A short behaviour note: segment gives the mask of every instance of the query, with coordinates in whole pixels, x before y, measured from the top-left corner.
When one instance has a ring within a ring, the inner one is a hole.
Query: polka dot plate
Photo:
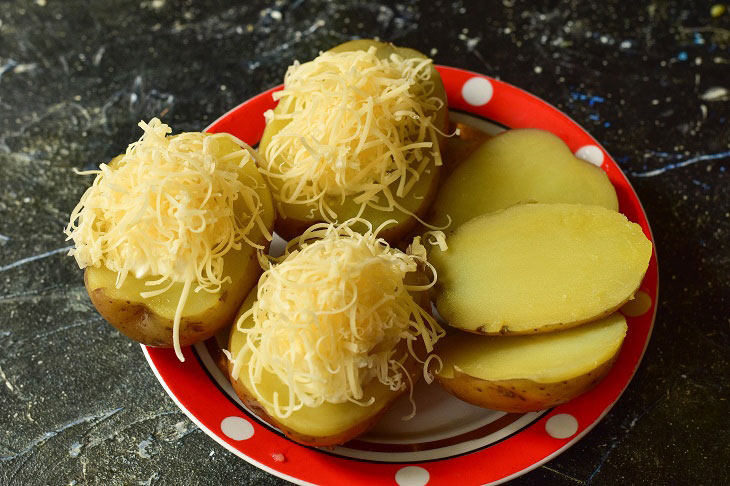
[[[221,445],[243,459],[270,473],[298,484],[398,485],[403,486],[497,484],[518,476],[552,459],[584,436],[609,410],[629,383],[642,357],[650,336],[656,311],[658,274],[656,257],[653,253],[647,273],[635,300],[622,309],[628,320],[628,333],[614,368],[596,388],[566,404],[538,413],[507,413],[481,409],[462,402],[444,392],[436,385],[418,384],[414,394],[418,407],[416,417],[408,422],[400,419],[411,411],[407,400],[400,400],[373,430],[351,442],[329,450],[299,446],[259,419],[242,404],[215,363],[215,346],[204,342],[184,350],[185,363],[178,362],[172,350],[143,347],[148,362],[166,391],[189,418]],[[446,87],[453,120],[472,125],[492,134],[511,128],[541,128],[560,136],[577,156],[604,169],[617,191],[621,212],[642,227],[647,237],[652,238],[646,215],[634,190],[609,154],[579,125],[551,105],[509,84],[481,75],[449,67],[438,67]],[[274,88],[246,101],[214,122],[207,131],[231,133],[252,145],[258,143],[264,129],[264,111],[275,106],[271,93],[279,88]]]

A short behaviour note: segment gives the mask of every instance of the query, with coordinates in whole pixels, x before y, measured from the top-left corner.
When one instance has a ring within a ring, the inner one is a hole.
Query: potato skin
[[[88,267],[84,273],[85,286],[91,300],[98,312],[124,335],[145,345],[157,347],[173,347],[173,319],[161,316],[147,306],[139,295],[132,296],[127,300],[111,297],[106,287],[92,287],[89,282],[89,273],[94,271],[94,267]],[[218,299],[219,304],[199,314],[181,317],[179,333],[180,345],[187,346],[209,338],[233,319],[246,294],[246,290],[254,286],[261,273],[255,253],[252,253],[246,266],[246,270],[230,289],[222,292]],[[194,298],[196,294],[191,294],[190,298]]]
[[[386,228],[378,235],[392,243],[397,243],[416,228],[419,223],[416,218],[396,210],[389,212],[381,211],[367,207],[361,217],[372,222],[375,227],[387,219],[397,219],[399,223]],[[287,217],[277,217],[276,232],[285,239],[291,239],[302,234],[311,225],[322,222],[324,218],[315,210],[315,218],[309,219],[292,213],[306,210],[306,214],[315,206],[295,205],[286,204],[283,210]],[[418,187],[414,188],[408,196],[399,202],[410,209],[417,218],[424,219],[438,193],[441,177],[442,167],[431,166],[432,178],[427,189],[420,193],[423,197],[414,203]],[[397,47],[392,44],[369,40],[353,40],[339,45],[329,50],[329,52],[343,52],[365,50],[373,46],[385,54],[393,52],[412,57],[425,57],[422,53],[409,48]],[[436,113],[435,125],[445,133],[448,128],[448,110],[445,91],[439,75],[434,69],[434,81],[436,85],[436,93],[443,97],[444,107]],[[270,123],[266,127],[260,143],[260,153],[264,153],[273,135],[286,125]],[[332,207],[336,212],[341,209],[337,219],[341,222],[355,215],[359,207],[348,202],[340,208]],[[444,145],[442,136],[438,136],[440,148]],[[277,203],[279,210],[281,203]]]
[[[589,372],[571,379],[553,383],[540,383],[525,379],[516,379],[492,381],[481,379],[455,370],[454,378],[446,378],[437,374],[436,379],[445,390],[462,400],[477,406],[489,409],[515,413],[535,412],[565,403],[595,387],[609,372],[618,356],[618,350],[610,359]]]

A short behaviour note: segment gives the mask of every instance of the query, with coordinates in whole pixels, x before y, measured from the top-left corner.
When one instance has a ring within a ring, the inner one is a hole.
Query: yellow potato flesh
[[[616,312],[605,318],[574,328],[558,332],[526,336],[476,336],[460,333],[451,336],[441,342],[436,351],[445,364],[436,377],[439,383],[448,391],[462,400],[481,407],[510,412],[528,412],[540,410],[564,403],[589,390],[599,382],[610,370],[617,357],[627,330],[625,318]]]
[[[437,307],[442,316],[454,327],[473,332],[491,334],[545,332],[574,326],[610,314],[633,296],[647,269],[652,247],[639,226],[630,222],[621,214],[601,207],[565,204],[524,204],[478,217],[461,226],[447,238],[448,248],[445,252],[433,247],[428,258],[437,270]]]
[[[571,379],[589,372],[609,360],[618,352],[627,331],[626,319],[618,312],[607,317],[584,325],[558,332],[518,336],[476,336],[465,333],[457,333],[444,340],[437,352],[443,363],[443,368],[439,375],[452,379],[457,371],[483,380],[494,381],[516,379],[525,379],[540,383],[551,383]]]
[[[386,408],[405,390],[393,391],[377,380],[373,380],[363,387],[364,399],[376,398],[371,405],[362,406],[349,402],[335,404],[326,402],[316,407],[305,407],[292,413],[289,417],[283,418],[278,417],[272,407],[262,405],[261,396],[272,403],[274,394],[278,392],[280,403],[284,405],[288,404],[288,388],[275,374],[264,371],[260,383],[253,387],[248,374],[247,357],[237,379],[232,378],[232,383],[241,398],[250,405],[263,411],[266,415],[265,419],[280,428],[293,439],[309,445],[324,446],[342,443],[369,428]],[[233,356],[237,356],[247,339],[245,334],[234,324],[230,334],[229,349]],[[256,288],[254,288],[244,302],[239,312],[239,316],[252,307],[256,297]],[[412,360],[406,360],[406,366],[414,379],[418,377]],[[242,329],[253,327],[253,321],[250,317],[241,324]],[[232,371],[232,362],[228,369]]]
[[[546,131],[535,129],[518,129],[505,132],[485,142],[454,170],[443,183],[432,209],[431,222],[436,225],[445,225],[451,216],[450,232],[474,217],[523,202],[556,203],[571,203],[602,206],[617,211],[618,202],[615,190],[604,171],[589,163],[576,158],[560,138]]]
[[[277,232],[287,239],[297,236],[309,226],[324,219],[315,204],[295,204],[278,201],[277,206],[281,217],[277,222]],[[394,199],[410,213],[423,217],[435,198],[441,169],[430,163],[412,189],[405,197]],[[375,228],[387,220],[395,219],[397,224],[389,227],[379,235],[390,241],[397,241],[418,223],[412,216],[398,209],[384,210],[368,206],[364,210],[362,218],[372,223]],[[329,52],[343,52],[365,50],[372,46],[376,46],[378,58],[386,58],[395,52],[406,58],[427,58],[423,54],[412,49],[396,47],[391,44],[368,40],[355,40],[335,47]],[[335,220],[342,222],[356,216],[362,205],[354,203],[350,196],[342,202],[339,197],[327,197],[328,203],[337,216]],[[445,132],[448,126],[448,113],[445,91],[439,73],[433,68],[431,75],[436,87],[433,95],[444,101],[444,105],[436,114],[435,126]],[[264,156],[273,136],[284,128],[288,122],[284,120],[277,120],[267,125],[260,141],[259,152]],[[272,189],[276,194],[278,179],[270,179]],[[387,206],[385,199],[380,195],[379,205]],[[396,195],[397,181],[391,187],[392,193]],[[274,163],[271,169],[275,171],[279,164]],[[279,105],[273,110],[279,114]]]
[[[129,273],[120,288],[116,288],[117,273],[103,267],[87,267],[85,274],[86,286],[92,301],[104,318],[130,338],[149,345],[168,347],[173,345],[172,330],[174,318],[184,283],[175,283],[166,293],[143,299],[140,294],[151,289],[145,282],[157,280],[160,276],[138,278]],[[224,283],[218,292],[191,292],[183,308],[180,332],[181,345],[185,346],[209,337],[231,320],[243,299],[260,275],[261,270],[255,255],[256,250],[243,241],[241,250],[232,250],[224,256],[224,275],[231,276],[231,282]],[[249,162],[239,171],[245,184],[254,183],[263,207],[262,219],[269,230],[273,229],[275,213],[271,196],[265,183],[253,162]],[[219,156],[240,150],[238,145],[227,139],[218,139]],[[249,235],[251,240],[267,246],[267,242],[258,227],[254,227]],[[234,204],[235,209],[242,214],[249,211],[240,197]],[[115,159],[109,165],[114,165]]]

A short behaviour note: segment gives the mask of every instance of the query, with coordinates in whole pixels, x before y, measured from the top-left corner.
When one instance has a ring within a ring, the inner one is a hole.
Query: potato
[[[452,122],[449,126],[448,134],[454,134],[458,128],[459,134],[445,138],[442,151],[442,155],[445,161],[444,168],[447,175],[455,169],[460,163],[464,161],[486,141],[493,136],[471,125],[460,122]]]
[[[452,231],[474,217],[523,202],[556,203],[572,203],[601,206],[617,211],[618,207],[616,192],[604,171],[589,163],[576,158],[562,140],[549,132],[536,129],[518,129],[505,132],[485,142],[454,170],[443,183],[433,207],[429,221],[438,226],[445,226],[450,215],[452,221],[448,231]]]
[[[568,401],[592,388],[608,373],[617,357],[627,330],[625,318],[618,312],[600,320],[564,331],[526,336],[475,336],[464,333],[453,334],[438,344],[436,352],[443,361],[443,367],[435,378],[448,392],[469,403],[486,408],[510,412],[528,412],[542,410]]]
[[[293,204],[277,202],[280,210],[280,216],[277,221],[276,231],[287,240],[299,235],[311,225],[324,220],[315,204]],[[432,164],[424,172],[411,191],[403,198],[396,198],[397,202],[419,218],[423,218],[437,194],[441,168]],[[380,236],[391,242],[399,240],[417,225],[417,220],[412,216],[397,209],[389,211],[366,207],[362,216],[376,227],[387,220],[395,219],[399,224],[389,226],[381,232]],[[384,58],[394,53],[410,58],[414,57],[427,58],[423,54],[412,49],[397,47],[389,43],[384,43],[371,40],[355,40],[337,46],[329,52],[341,52],[366,50],[371,46],[377,46],[377,56]],[[444,106],[437,112],[435,125],[444,132],[448,129],[448,112],[445,92],[439,73],[433,68],[432,77],[435,84],[434,95],[443,100]],[[336,197],[328,198],[328,202],[336,214],[337,221],[341,223],[357,215],[360,209],[360,204],[356,204],[349,198],[342,202]],[[260,143],[259,152],[264,156],[273,136],[286,126],[287,121],[277,120],[267,124]],[[273,192],[277,191],[277,180],[269,179]],[[394,194],[397,182],[392,186]],[[278,105],[274,111],[278,113]]]
[[[140,279],[129,273],[120,289],[115,286],[117,273],[103,267],[87,267],[85,271],[85,285],[92,302],[103,317],[125,335],[137,341],[150,346],[173,347],[173,321],[184,283],[176,283],[166,293],[153,297],[143,299],[139,293],[151,290],[144,282],[156,280],[159,276],[151,276]],[[247,293],[256,283],[261,272],[254,249],[244,242],[240,251],[232,250],[224,256],[224,274],[231,277],[232,282],[224,283],[219,291],[214,293],[203,291],[190,293],[184,307],[179,331],[180,345],[185,346],[204,340],[213,335],[222,327],[229,324]],[[245,180],[256,180],[257,191],[264,207],[262,218],[269,230],[273,229],[275,213],[271,196],[263,179],[253,163],[249,163],[240,171]],[[233,141],[221,139],[220,145],[223,155],[241,149]],[[256,226],[249,235],[251,239],[265,246],[269,244]],[[245,211],[244,202],[239,198],[239,211]]]
[[[228,363],[229,374],[233,388],[244,403],[265,421],[278,428],[294,441],[311,446],[331,446],[344,443],[371,428],[398,397],[407,392],[406,389],[393,391],[375,379],[363,387],[364,398],[375,397],[374,403],[368,406],[362,406],[349,402],[335,404],[326,402],[317,407],[306,407],[294,412],[287,418],[277,418],[274,413],[259,402],[251,384],[245,359],[237,380],[232,377],[233,363]],[[283,404],[287,404],[288,388],[275,374],[264,371],[261,383],[257,385],[258,391],[271,401],[275,391],[283,398]],[[246,341],[246,335],[233,325],[228,348],[233,356],[237,356]],[[414,384],[422,374],[422,365],[408,355],[404,364]],[[256,298],[256,287],[250,293],[242,305],[237,318],[252,306]],[[246,328],[253,326],[253,321],[250,317],[241,325]],[[404,346],[400,348],[401,356],[407,353]]]
[[[444,252],[433,246],[428,259],[437,270],[436,301],[438,311],[452,326],[471,332],[487,334],[520,334],[564,329],[597,319],[613,312],[631,298],[643,279],[653,248],[638,225],[629,221],[621,214],[603,207],[565,204],[524,204],[480,216],[461,226],[447,238],[448,249]]]

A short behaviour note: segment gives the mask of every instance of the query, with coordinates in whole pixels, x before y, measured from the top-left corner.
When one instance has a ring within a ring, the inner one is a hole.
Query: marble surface
[[[723,484],[730,482],[729,358],[730,192],[730,14],[712,15],[713,2],[445,1],[389,3],[302,1],[290,2],[146,1],[13,0],[4,2],[0,14],[0,484],[285,484],[225,451],[190,422],[166,395],[145,362],[139,347],[120,335],[97,315],[84,290],[81,273],[67,252],[62,229],[88,180],[73,173],[72,168],[91,168],[115,155],[137,136],[137,121],[160,115],[177,130],[198,130],[243,100],[280,82],[286,66],[353,37],[378,37],[422,50],[440,63],[482,72],[518,85],[562,109],[592,133],[618,161],[639,194],[652,224],[660,261],[660,302],[654,333],[636,377],[611,412],[583,440],[551,462],[512,482],[516,485]]]

